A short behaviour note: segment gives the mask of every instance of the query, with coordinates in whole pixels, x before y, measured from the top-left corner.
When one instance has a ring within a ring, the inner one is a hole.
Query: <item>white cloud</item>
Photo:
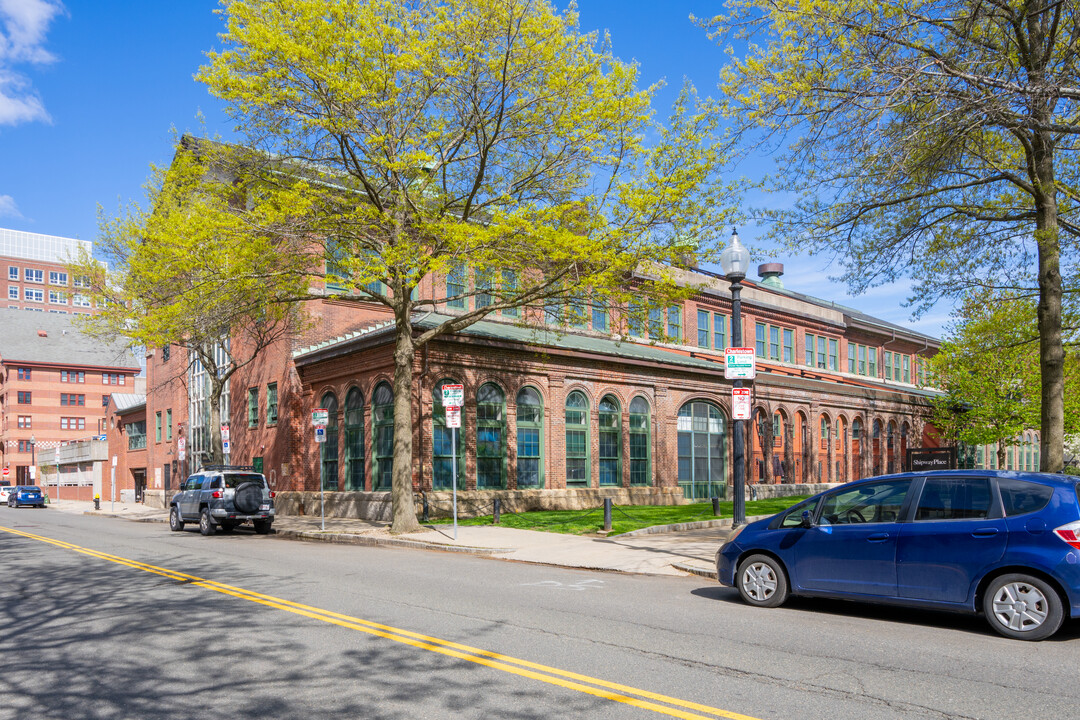
[[[54,62],[56,57],[43,46],[48,28],[54,18],[66,12],[60,0],[0,0],[0,125],[10,125],[37,120],[48,121],[49,116],[41,100],[31,87],[27,79],[12,68],[20,64],[40,65]]]
[[[23,218],[17,207],[15,200],[10,195],[0,195],[0,217],[6,217]]]

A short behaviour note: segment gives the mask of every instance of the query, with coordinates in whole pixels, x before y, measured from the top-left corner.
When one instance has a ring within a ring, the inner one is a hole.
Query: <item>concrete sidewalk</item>
[[[452,525],[426,526],[421,532],[391,536],[387,524],[348,518],[325,518],[325,531],[320,516],[278,516],[274,522],[275,535],[280,538],[362,545],[381,545],[476,554],[501,559],[565,567],[646,574],[683,575],[691,574],[715,578],[714,556],[719,546],[730,534],[730,521],[715,521],[663,528],[653,528],[608,538],[588,537],[508,528],[495,525],[459,526],[455,541]],[[140,504],[103,502],[96,512],[90,502],[59,500],[48,506],[55,511],[122,518],[134,521],[168,523],[166,511],[146,507]]]

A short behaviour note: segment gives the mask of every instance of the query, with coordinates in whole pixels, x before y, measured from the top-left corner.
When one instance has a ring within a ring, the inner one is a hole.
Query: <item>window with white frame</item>
[[[58,304],[67,305],[67,297],[66,293],[50,290],[49,293],[49,302],[52,304]]]
[[[8,285],[8,300],[19,300],[19,286],[12,286]]]
[[[26,288],[24,290],[24,300],[30,302],[44,302],[44,291],[40,289]]]
[[[72,305],[79,307],[91,307],[91,301],[81,294],[74,294],[72,297]]]
[[[9,280],[19,280],[19,268],[15,266],[9,266]]]
[[[24,268],[24,282],[40,283],[44,283],[44,272],[39,269]]]
[[[53,285],[68,286],[68,276],[66,272],[50,271],[49,274],[49,284]]]
[[[73,283],[74,287],[81,288],[90,288],[90,281],[89,277],[83,276],[73,277]]]

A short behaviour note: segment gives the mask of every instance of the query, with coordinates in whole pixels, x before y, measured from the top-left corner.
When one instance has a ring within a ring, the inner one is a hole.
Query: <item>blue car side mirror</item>
[[[803,511],[801,517],[801,526],[804,528],[812,528],[814,525],[811,515],[809,511]]]

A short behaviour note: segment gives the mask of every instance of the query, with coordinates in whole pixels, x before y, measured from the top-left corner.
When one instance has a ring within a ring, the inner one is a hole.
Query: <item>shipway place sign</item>
[[[910,472],[923,472],[937,470],[957,469],[957,453],[955,447],[941,447],[939,448],[908,448],[907,453],[907,467]]]

